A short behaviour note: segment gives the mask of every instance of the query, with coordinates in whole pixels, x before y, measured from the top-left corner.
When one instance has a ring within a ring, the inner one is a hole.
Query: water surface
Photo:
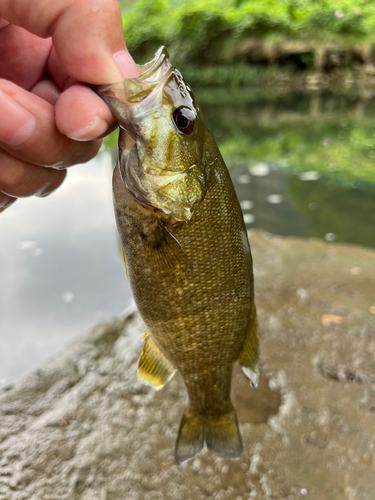
[[[90,162],[72,168],[63,186],[46,199],[32,198],[18,200],[12,207],[0,215],[0,273],[1,277],[0,300],[0,379],[3,385],[38,366],[52,354],[60,350],[82,332],[99,321],[110,319],[121,312],[131,300],[131,293],[123,271],[113,213],[110,182],[111,158],[109,154],[105,154]]]
[[[340,242],[375,247],[375,128],[372,117],[375,103],[348,96],[303,96],[295,94],[259,96],[249,93],[246,100],[240,92],[232,94],[223,89],[221,101],[211,92],[198,92],[198,97],[208,122],[231,168],[231,174],[241,203],[248,228],[260,228],[274,234],[321,238],[333,244]],[[49,357],[63,348],[77,336],[99,321],[107,320],[121,313],[131,302],[131,292],[123,271],[113,213],[110,182],[112,163],[110,154],[104,154],[87,164],[72,168],[63,187],[46,199],[33,198],[21,200],[0,216],[0,384],[5,385],[43,363]]]

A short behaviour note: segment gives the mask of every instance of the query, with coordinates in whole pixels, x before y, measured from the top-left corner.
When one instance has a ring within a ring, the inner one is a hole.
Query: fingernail
[[[128,51],[121,51],[113,56],[116,65],[123,77],[124,78],[135,78],[140,75],[140,71],[138,67],[132,58]]]
[[[102,135],[105,134],[111,125],[107,121],[103,119],[98,116],[97,115],[93,121],[90,124],[83,128],[72,132],[66,135],[70,138],[77,141],[82,141],[93,140]]]
[[[0,109],[2,118],[0,121],[0,141],[12,147],[18,146],[25,142],[33,133],[35,129],[36,123],[35,117],[16,102],[7,94],[0,90]]]

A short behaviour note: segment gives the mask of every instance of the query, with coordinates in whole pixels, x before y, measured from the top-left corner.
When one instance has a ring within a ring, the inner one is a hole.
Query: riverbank
[[[273,63],[266,65],[242,64],[224,64],[200,66],[192,65],[187,65],[181,68],[185,78],[193,88],[209,88],[214,89],[224,87],[241,95],[243,91],[254,90],[252,91],[272,92],[275,96],[289,92],[298,92],[319,95],[325,92],[331,92],[338,96],[345,95],[366,100],[375,97],[375,65],[371,64],[362,66],[343,68],[338,67],[329,72],[325,72],[305,69],[299,70],[286,66],[277,65]]]
[[[178,375],[160,393],[142,385],[135,378],[137,360],[141,347],[143,326],[137,313],[95,328],[59,356],[0,395],[0,500],[92,500],[145,499],[202,500],[289,499],[372,500],[375,487],[374,473],[375,447],[373,432],[375,400],[375,374],[374,353],[375,305],[372,301],[375,284],[375,252],[358,247],[291,238],[276,238],[257,232],[250,235],[255,265],[256,295],[261,331],[261,353],[262,375],[259,389],[252,391],[239,371],[235,371],[233,398],[238,414],[244,442],[244,455],[238,462],[215,458],[206,452],[181,467],[173,462],[173,447],[181,414],[186,403],[186,392]]]
[[[149,61],[160,46],[165,45],[170,52],[172,64],[178,67],[193,86],[247,86],[259,83],[273,88],[286,86],[294,90],[325,90],[361,92],[375,88],[375,7],[370,3],[365,4],[359,0],[332,1],[316,2],[287,0],[282,2],[271,0],[261,2],[253,0],[167,0],[151,3],[146,0],[136,0],[123,5],[123,26],[128,48],[138,63]]]

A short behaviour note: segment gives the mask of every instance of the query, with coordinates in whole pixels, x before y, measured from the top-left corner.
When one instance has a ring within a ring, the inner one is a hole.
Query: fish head
[[[202,114],[191,90],[178,71],[171,66],[166,48],[161,47],[152,61],[140,67],[141,76],[114,84],[95,88],[96,92],[102,97],[117,118],[120,127],[119,144],[119,167],[122,180],[131,193],[142,203],[156,208],[177,220],[188,222],[204,197],[206,190],[205,165],[205,139],[209,133],[205,125]]]

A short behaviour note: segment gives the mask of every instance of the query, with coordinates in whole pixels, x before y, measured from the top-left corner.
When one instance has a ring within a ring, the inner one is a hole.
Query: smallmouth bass
[[[233,364],[237,362],[254,387],[258,383],[258,331],[253,288],[252,258],[242,214],[228,171],[191,90],[178,71],[171,66],[166,48],[161,47],[151,62],[140,67],[141,76],[112,85],[95,88],[116,116],[120,127],[119,156],[113,175],[114,206],[125,265],[137,306],[148,328],[138,370],[139,379],[160,390],[177,369],[182,374],[189,396],[189,405],[182,417],[175,447],[176,460],[180,463],[198,454],[205,444],[212,453],[227,458],[238,458],[243,450],[235,412],[229,397]]]

